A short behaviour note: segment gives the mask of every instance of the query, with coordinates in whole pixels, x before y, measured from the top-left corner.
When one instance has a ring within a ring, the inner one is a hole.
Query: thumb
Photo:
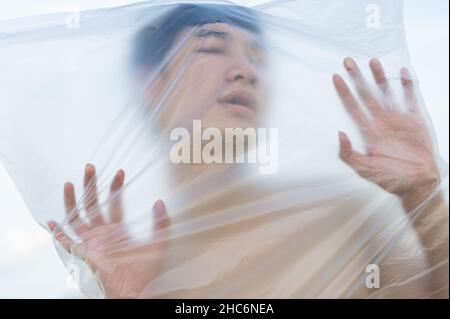
[[[339,143],[340,145],[339,156],[341,159],[343,161],[359,173],[361,174],[363,170],[366,165],[367,160],[367,156],[360,153],[354,150],[353,150],[351,142],[346,133],[339,131]]]
[[[165,203],[160,199],[159,199],[154,203],[153,208],[153,213],[154,231],[157,231],[162,229],[168,227],[170,223],[168,215],[166,210]]]

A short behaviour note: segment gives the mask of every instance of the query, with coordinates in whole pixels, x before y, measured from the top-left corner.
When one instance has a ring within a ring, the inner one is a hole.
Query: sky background
[[[0,298],[82,298],[56,253],[49,234],[35,222],[6,172],[0,163]],[[449,82],[449,0],[404,0],[405,25],[409,49],[414,68],[420,80],[421,89],[436,130],[442,156],[448,163],[449,155]],[[65,11],[74,6],[83,9],[137,2],[128,0],[81,0],[77,1],[55,0],[1,0],[0,5],[0,20],[29,15],[59,11]],[[246,3],[256,3],[262,1],[242,0]]]

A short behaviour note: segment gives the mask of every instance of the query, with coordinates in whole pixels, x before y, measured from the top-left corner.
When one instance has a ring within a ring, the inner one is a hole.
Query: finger
[[[369,63],[374,79],[380,89],[383,93],[385,95],[389,97],[393,94],[390,87],[382,65],[379,59],[373,58]]]
[[[366,171],[367,161],[367,156],[358,152],[353,150],[351,142],[346,133],[342,132],[339,132],[339,136],[340,150],[339,154],[341,159],[348,165],[355,170],[358,174],[362,175]]]
[[[124,183],[125,175],[124,171],[121,169],[117,171],[115,176],[111,184],[110,191],[110,218],[111,223],[118,223],[122,221],[123,216],[122,197],[120,192],[122,187]]]
[[[373,58],[369,63],[374,79],[378,86],[380,90],[383,94],[385,99],[383,104],[388,108],[395,109],[395,105],[396,105],[392,90],[390,86],[384,70],[380,60]]]
[[[84,197],[84,205],[88,216],[92,225],[96,226],[104,224],[104,220],[102,215],[98,207],[98,200],[96,182],[96,174],[94,165],[88,163],[85,168],[84,183],[85,196]]]
[[[154,203],[153,208],[153,220],[154,224],[153,228],[155,232],[156,232],[169,226],[170,222],[166,209],[164,202],[160,199],[159,199]]]
[[[374,96],[373,96],[365,82],[364,78],[357,64],[353,59],[348,57],[348,58],[344,59],[344,66],[352,79],[355,86],[359,95],[363,101],[365,105],[372,114],[376,114],[383,110],[380,104]]]
[[[168,246],[168,241],[164,239],[164,234],[162,231],[170,225],[170,221],[166,211],[165,203],[160,199],[154,203],[152,210],[153,214],[153,231],[150,240],[149,244],[154,245],[155,241],[160,249],[164,249]]]
[[[82,220],[79,215],[79,211],[77,207],[74,186],[72,183],[68,182],[64,186],[64,200],[65,210],[68,220],[68,225],[70,225],[78,235],[80,235],[89,228]]]
[[[405,102],[407,105],[409,110],[413,112],[414,112],[418,111],[418,107],[415,90],[414,82],[410,73],[408,69],[403,67],[400,71],[401,76],[401,80],[404,92]]]
[[[72,217],[69,223],[74,219],[79,218],[79,213],[76,206],[76,202],[74,186],[72,183],[68,182],[64,184],[64,198],[65,212]]]
[[[368,124],[368,119],[359,106],[358,103],[345,82],[342,77],[337,74],[333,75],[333,82],[337,92],[345,108],[350,115],[357,124],[361,127],[366,127]]]

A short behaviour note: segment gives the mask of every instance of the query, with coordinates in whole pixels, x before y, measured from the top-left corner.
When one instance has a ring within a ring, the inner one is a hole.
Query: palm
[[[123,225],[118,224],[99,226],[86,232],[84,235],[87,239],[85,242],[85,260],[92,270],[98,277],[109,297],[110,296],[137,297],[144,290],[145,286],[155,278],[160,271],[163,264],[165,250],[164,243],[158,242],[152,244],[151,242],[141,243],[134,242],[123,229]]]
[[[358,174],[394,194],[401,195],[415,188],[434,182],[439,176],[432,143],[427,126],[417,106],[413,84],[406,69],[402,69],[402,82],[405,93],[406,110],[402,110],[394,104],[386,103],[389,89],[381,64],[376,60],[371,60],[371,67],[375,80],[382,91],[386,93],[386,101],[379,101],[368,89],[356,64],[353,60],[347,59],[345,64],[370,115],[370,118],[362,111],[360,106],[341,77],[334,75],[334,83],[344,105],[358,126],[366,146],[367,154],[362,154],[352,149],[351,142],[345,133],[339,132],[341,158],[354,169]]]

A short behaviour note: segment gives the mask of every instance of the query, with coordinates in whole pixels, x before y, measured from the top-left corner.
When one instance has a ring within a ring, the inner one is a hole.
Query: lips
[[[255,113],[256,109],[256,101],[254,95],[248,91],[244,90],[236,90],[227,94],[218,100],[221,105],[234,111],[240,113]]]

